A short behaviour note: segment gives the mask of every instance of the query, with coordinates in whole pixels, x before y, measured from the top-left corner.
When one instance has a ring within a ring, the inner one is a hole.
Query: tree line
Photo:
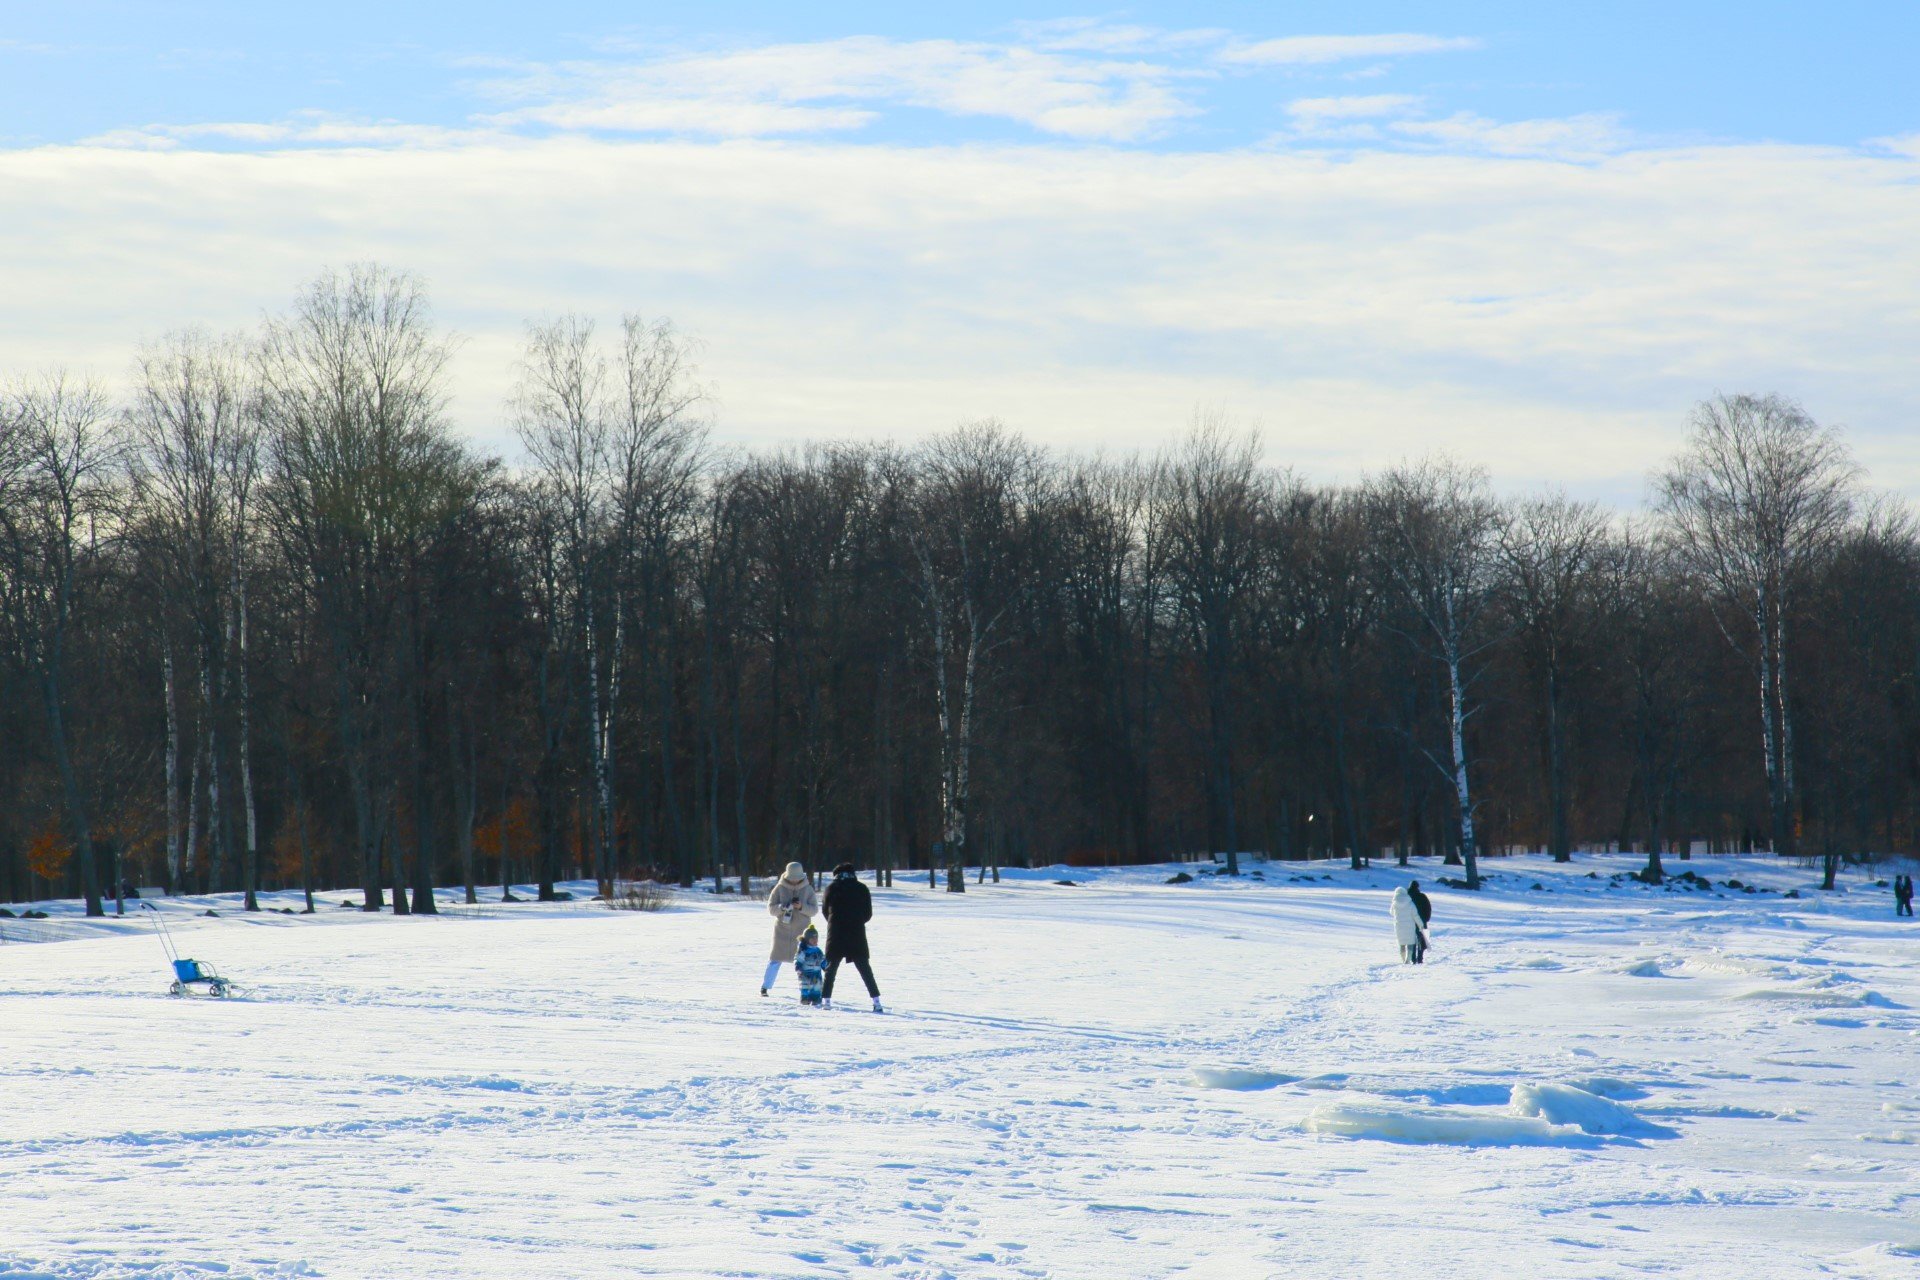
[[[691,340],[669,324],[565,317],[531,325],[506,405],[522,454],[512,465],[474,449],[448,413],[449,339],[415,277],[368,266],[323,274],[250,334],[170,333],[141,354],[124,395],[60,371],[15,378],[0,401],[0,898],[79,893],[96,914],[128,882],[213,892],[357,885],[365,910],[432,911],[435,885],[534,884],[647,876],[726,888],[795,859],[894,870],[1132,861],[1261,850],[1277,858],[1441,855],[1476,886],[1488,852],[1604,846],[1645,852],[1649,879],[1697,843],[1839,860],[1914,846],[1920,767],[1920,534],[1903,504],[1868,491],[1840,436],[1781,396],[1719,395],[1697,405],[1643,512],[1624,514],[1554,492],[1502,498],[1479,470],[1436,456],[1340,486],[1263,465],[1256,439],[1204,414],[1156,457],[1049,453],[994,422],[964,424],[912,447],[824,443],[752,453],[717,446]]]

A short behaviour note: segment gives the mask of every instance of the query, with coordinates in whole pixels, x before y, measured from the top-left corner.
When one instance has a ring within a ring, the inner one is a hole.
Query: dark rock
[[[1781,896],[1790,899],[1799,899],[1801,896],[1798,889],[1790,889]]]
[[[0,906],[0,918],[16,918],[14,911]]]
[[[1077,887],[1078,882],[1073,881],[1069,879],[1054,880],[1054,884],[1067,887]]]
[[[1183,871],[1181,871],[1167,879],[1165,883],[1170,884],[1178,884],[1191,883],[1194,877]]]
[[[1724,882],[1725,886],[1730,889],[1740,890],[1746,888],[1742,882],[1736,879],[1729,879]]]
[[[217,917],[219,913],[213,909],[208,909],[203,912],[203,916],[210,917]]]
[[[1534,891],[1543,891],[1544,887],[1541,883],[1535,882],[1530,885],[1530,889]]]

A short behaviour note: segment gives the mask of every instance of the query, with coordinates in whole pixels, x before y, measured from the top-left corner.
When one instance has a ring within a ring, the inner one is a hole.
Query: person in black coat
[[[1432,906],[1430,898],[1421,890],[1418,880],[1410,881],[1408,888],[1409,896],[1412,900],[1419,915],[1423,928],[1430,924],[1432,916]]]
[[[1911,875],[1896,876],[1894,884],[1894,893],[1896,900],[1896,916],[1914,916],[1912,904],[1914,896],[1914,888]]]
[[[871,893],[859,880],[851,863],[842,863],[834,868],[834,878],[822,897],[822,913],[829,925],[826,949],[827,966],[823,991],[825,1002],[830,1005],[838,970],[843,960],[851,960],[858,971],[872,1000],[874,1012],[881,1012],[880,992],[871,968],[866,926],[872,917]]]

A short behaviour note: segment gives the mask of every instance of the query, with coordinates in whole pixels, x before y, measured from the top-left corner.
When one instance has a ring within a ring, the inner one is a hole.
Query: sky
[[[904,441],[987,416],[1066,451],[1157,451],[1205,411],[1260,429],[1269,460],[1316,479],[1344,479],[1437,450],[1486,466],[1503,487],[1549,485],[1628,504],[1680,442],[1691,404],[1718,391],[1781,391],[1841,427],[1878,484],[1920,495],[1914,355],[1920,333],[1920,94],[1909,63],[1920,42],[1920,6],[1904,3],[1199,3],[1078,10],[1004,6],[525,4],[0,3],[0,375],[60,365],[122,380],[141,345],[183,325],[238,329],[280,309],[321,268],[371,260],[420,273],[461,346],[451,371],[455,420],[486,448],[514,452],[505,402],[526,322],[561,314],[666,316],[697,339],[718,439],[753,448],[831,438]]]

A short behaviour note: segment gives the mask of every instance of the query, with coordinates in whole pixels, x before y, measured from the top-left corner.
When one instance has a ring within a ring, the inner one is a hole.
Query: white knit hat
[[[788,863],[783,877],[790,882],[799,882],[806,879],[806,873],[800,862],[793,861]]]

